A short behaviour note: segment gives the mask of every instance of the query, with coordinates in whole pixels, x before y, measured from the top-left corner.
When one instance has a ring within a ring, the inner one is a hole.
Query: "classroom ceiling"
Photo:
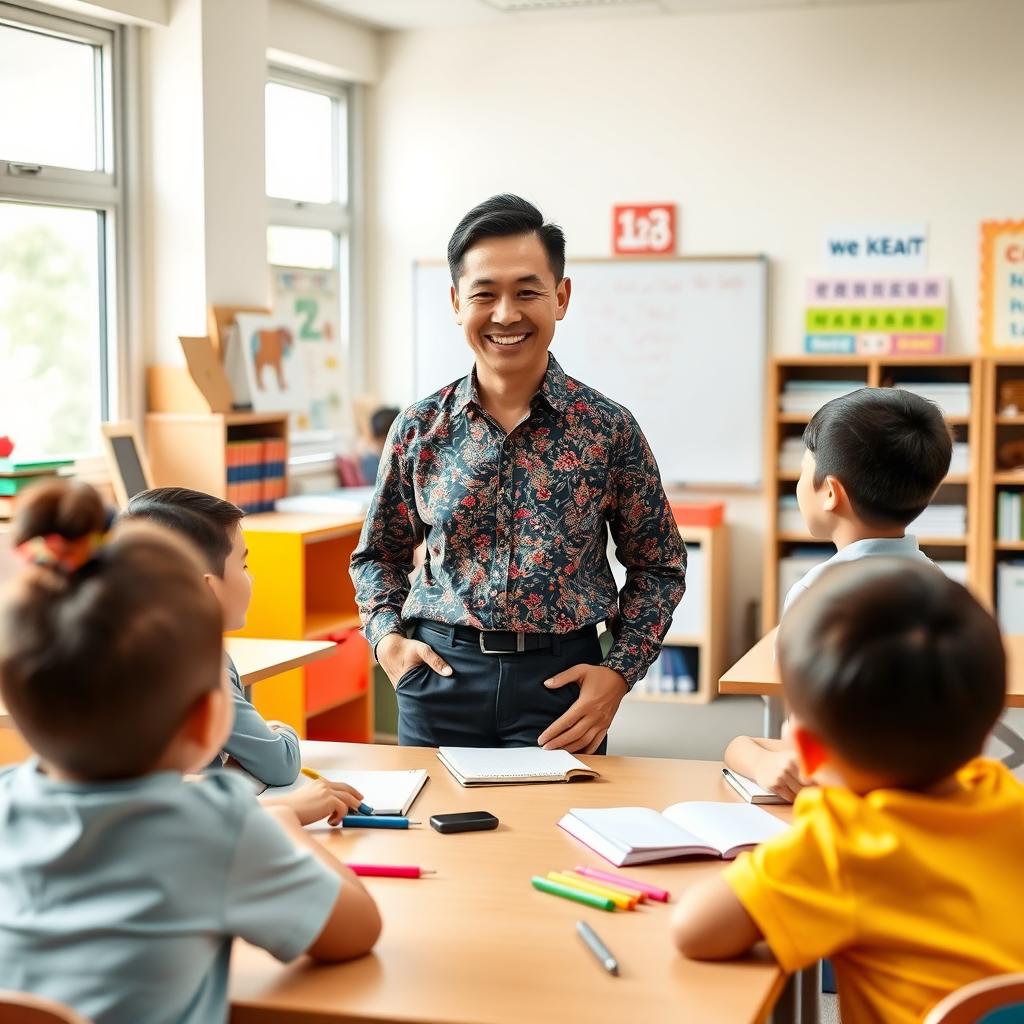
[[[400,30],[522,23],[526,21],[624,16],[721,12],[778,8],[822,7],[857,4],[879,5],[912,2],[916,0],[306,0],[316,6],[329,9],[353,19],[383,30]]]

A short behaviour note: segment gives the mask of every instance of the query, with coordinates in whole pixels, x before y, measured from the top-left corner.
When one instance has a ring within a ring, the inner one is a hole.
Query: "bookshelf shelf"
[[[992,465],[983,454],[983,365],[979,358],[952,355],[918,358],[804,356],[774,358],[769,367],[766,406],[769,411],[765,442],[765,486],[768,522],[766,534],[762,624],[763,633],[777,625],[780,611],[780,560],[789,555],[799,555],[805,546],[828,544],[812,537],[804,530],[780,529],[779,498],[784,495],[792,496],[799,472],[778,469],[781,443],[799,437],[798,427],[810,421],[811,414],[780,412],[780,399],[787,382],[830,381],[863,381],[865,386],[880,387],[922,382],[967,384],[970,392],[969,414],[954,414],[944,417],[957,441],[970,444],[970,464],[967,472],[947,475],[941,486],[965,489],[941,500],[966,501],[968,530],[962,537],[922,536],[917,539],[923,548],[932,549],[933,557],[966,560],[968,581],[978,587],[986,574],[979,525],[981,520],[983,464]],[[1024,415],[1013,422],[1024,427]],[[1024,487],[1024,475],[1017,481]],[[1024,360],[1020,371],[1024,377]]]

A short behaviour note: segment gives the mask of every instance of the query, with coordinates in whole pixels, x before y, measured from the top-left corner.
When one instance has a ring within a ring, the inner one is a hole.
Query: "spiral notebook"
[[[565,782],[597,778],[600,774],[564,750],[547,750],[537,747],[499,748],[446,747],[439,747],[438,757],[461,785],[466,787]]]

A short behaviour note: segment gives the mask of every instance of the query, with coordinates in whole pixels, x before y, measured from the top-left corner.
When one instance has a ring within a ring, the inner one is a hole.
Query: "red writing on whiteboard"
[[[674,204],[616,205],[613,209],[613,253],[618,254],[666,254],[674,251],[676,242],[676,209]]]

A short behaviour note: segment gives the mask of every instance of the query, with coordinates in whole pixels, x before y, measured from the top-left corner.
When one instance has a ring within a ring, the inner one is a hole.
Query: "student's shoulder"
[[[256,796],[256,788],[252,780],[228,768],[208,771],[202,778],[184,785],[180,795],[180,803],[185,813],[212,817],[227,823],[231,822],[238,823],[259,806]]]

